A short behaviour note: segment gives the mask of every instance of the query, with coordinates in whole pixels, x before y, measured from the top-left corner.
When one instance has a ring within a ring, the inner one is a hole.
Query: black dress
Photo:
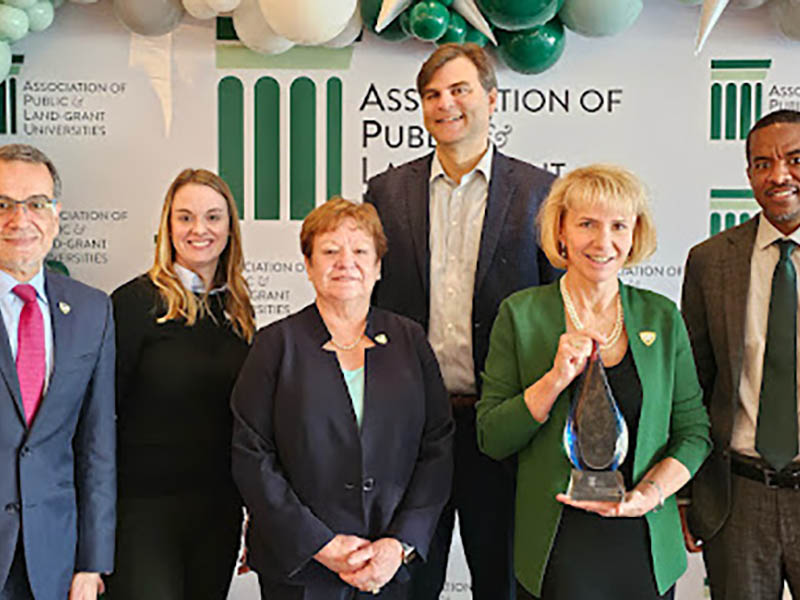
[[[230,473],[232,418],[229,395],[248,350],[248,344],[234,332],[224,313],[225,292],[211,294],[208,299],[209,311],[189,328],[182,319],[159,324],[155,320],[166,312],[158,291],[147,276],[141,276],[117,289],[112,295],[117,335],[118,503],[117,543],[114,574],[106,581],[110,600],[222,600],[226,598],[240,542],[241,500]]]
[[[652,565],[649,534],[645,518],[609,518],[565,505],[558,530],[548,561],[543,582],[541,600],[651,600],[672,598],[672,591],[662,596],[657,591]],[[614,366],[606,369],[608,380],[628,427],[629,445],[627,456],[619,470],[623,476],[626,489],[633,489],[632,473],[642,398],[642,387],[629,348],[621,362]],[[533,597],[518,585],[518,596],[520,600]]]

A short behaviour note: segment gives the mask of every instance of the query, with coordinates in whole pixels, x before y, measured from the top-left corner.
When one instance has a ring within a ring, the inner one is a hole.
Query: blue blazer
[[[535,220],[540,204],[548,194],[554,175],[495,150],[494,154],[485,216],[481,235],[473,298],[472,317],[472,334],[476,384],[480,386],[480,376],[488,351],[489,335],[500,304],[508,295],[521,289],[554,281],[559,273],[549,262],[539,246]],[[409,317],[428,329],[430,296],[429,201],[429,181],[433,153],[377,175],[370,180],[364,201],[372,203],[378,211],[388,240],[388,251],[382,261],[382,279],[377,283],[373,298],[375,305]]]
[[[0,509],[0,581],[6,581],[21,529],[30,585],[37,599],[66,599],[73,574],[78,571],[109,572],[113,569],[116,500],[114,366],[114,327],[110,300],[104,293],[56,273],[45,272],[45,287],[51,313],[54,356],[52,374],[31,428],[26,425],[16,369],[4,324],[0,319]]]
[[[276,582],[312,586],[349,587],[312,557],[339,532],[371,539],[393,537],[413,546],[424,559],[441,510],[449,497],[452,474],[452,419],[438,364],[421,328],[412,321],[377,308],[369,311],[366,334],[376,345],[365,352],[364,416],[360,430],[335,352],[321,348],[331,338],[314,303],[299,312],[259,330],[232,394],[233,424],[233,475],[252,517],[247,537],[250,561],[261,576]]]

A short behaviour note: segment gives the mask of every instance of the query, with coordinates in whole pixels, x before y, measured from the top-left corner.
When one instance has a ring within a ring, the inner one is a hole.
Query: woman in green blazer
[[[567,270],[558,283],[521,291],[504,300],[493,328],[477,419],[480,449],[497,460],[517,456],[517,488],[514,554],[519,598],[578,600],[671,598],[673,585],[687,566],[674,493],[692,477],[710,451],[709,425],[684,324],[675,304],[658,294],[624,285],[618,279],[618,271],[651,255],[655,248],[655,232],[644,188],[634,175],[619,167],[595,165],[574,171],[556,182],[538,217],[543,247],[553,265]],[[629,430],[629,452],[620,469],[628,491],[621,502],[573,501],[565,495],[572,467],[562,446],[574,379],[583,371],[596,340],[613,391]]]

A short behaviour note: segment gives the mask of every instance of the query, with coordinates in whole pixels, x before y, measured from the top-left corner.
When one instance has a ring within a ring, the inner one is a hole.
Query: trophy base
[[[618,471],[589,471],[574,469],[573,468],[567,494],[571,499],[579,501],[605,501],[618,502],[623,499],[625,492],[623,477]]]

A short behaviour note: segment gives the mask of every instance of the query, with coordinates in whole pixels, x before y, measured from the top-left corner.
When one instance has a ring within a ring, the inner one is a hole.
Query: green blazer
[[[569,387],[558,397],[545,423],[534,421],[524,402],[523,391],[551,369],[561,334],[566,331],[562,298],[557,283],[526,289],[510,296],[502,303],[492,331],[483,380],[482,400],[477,405],[478,442],[481,450],[496,460],[518,455],[514,554],[516,578],[533,594],[539,596],[549,554],[554,541],[563,506],[554,497],[566,490],[572,469],[563,449],[562,437],[570,402]],[[629,344],[644,393],[632,470],[636,482],[655,464],[667,456],[679,460],[693,475],[711,450],[709,424],[683,319],[673,303],[660,294],[619,284]],[[675,496],[668,498],[662,510],[646,514],[658,593],[665,593],[686,569],[687,563]]]

